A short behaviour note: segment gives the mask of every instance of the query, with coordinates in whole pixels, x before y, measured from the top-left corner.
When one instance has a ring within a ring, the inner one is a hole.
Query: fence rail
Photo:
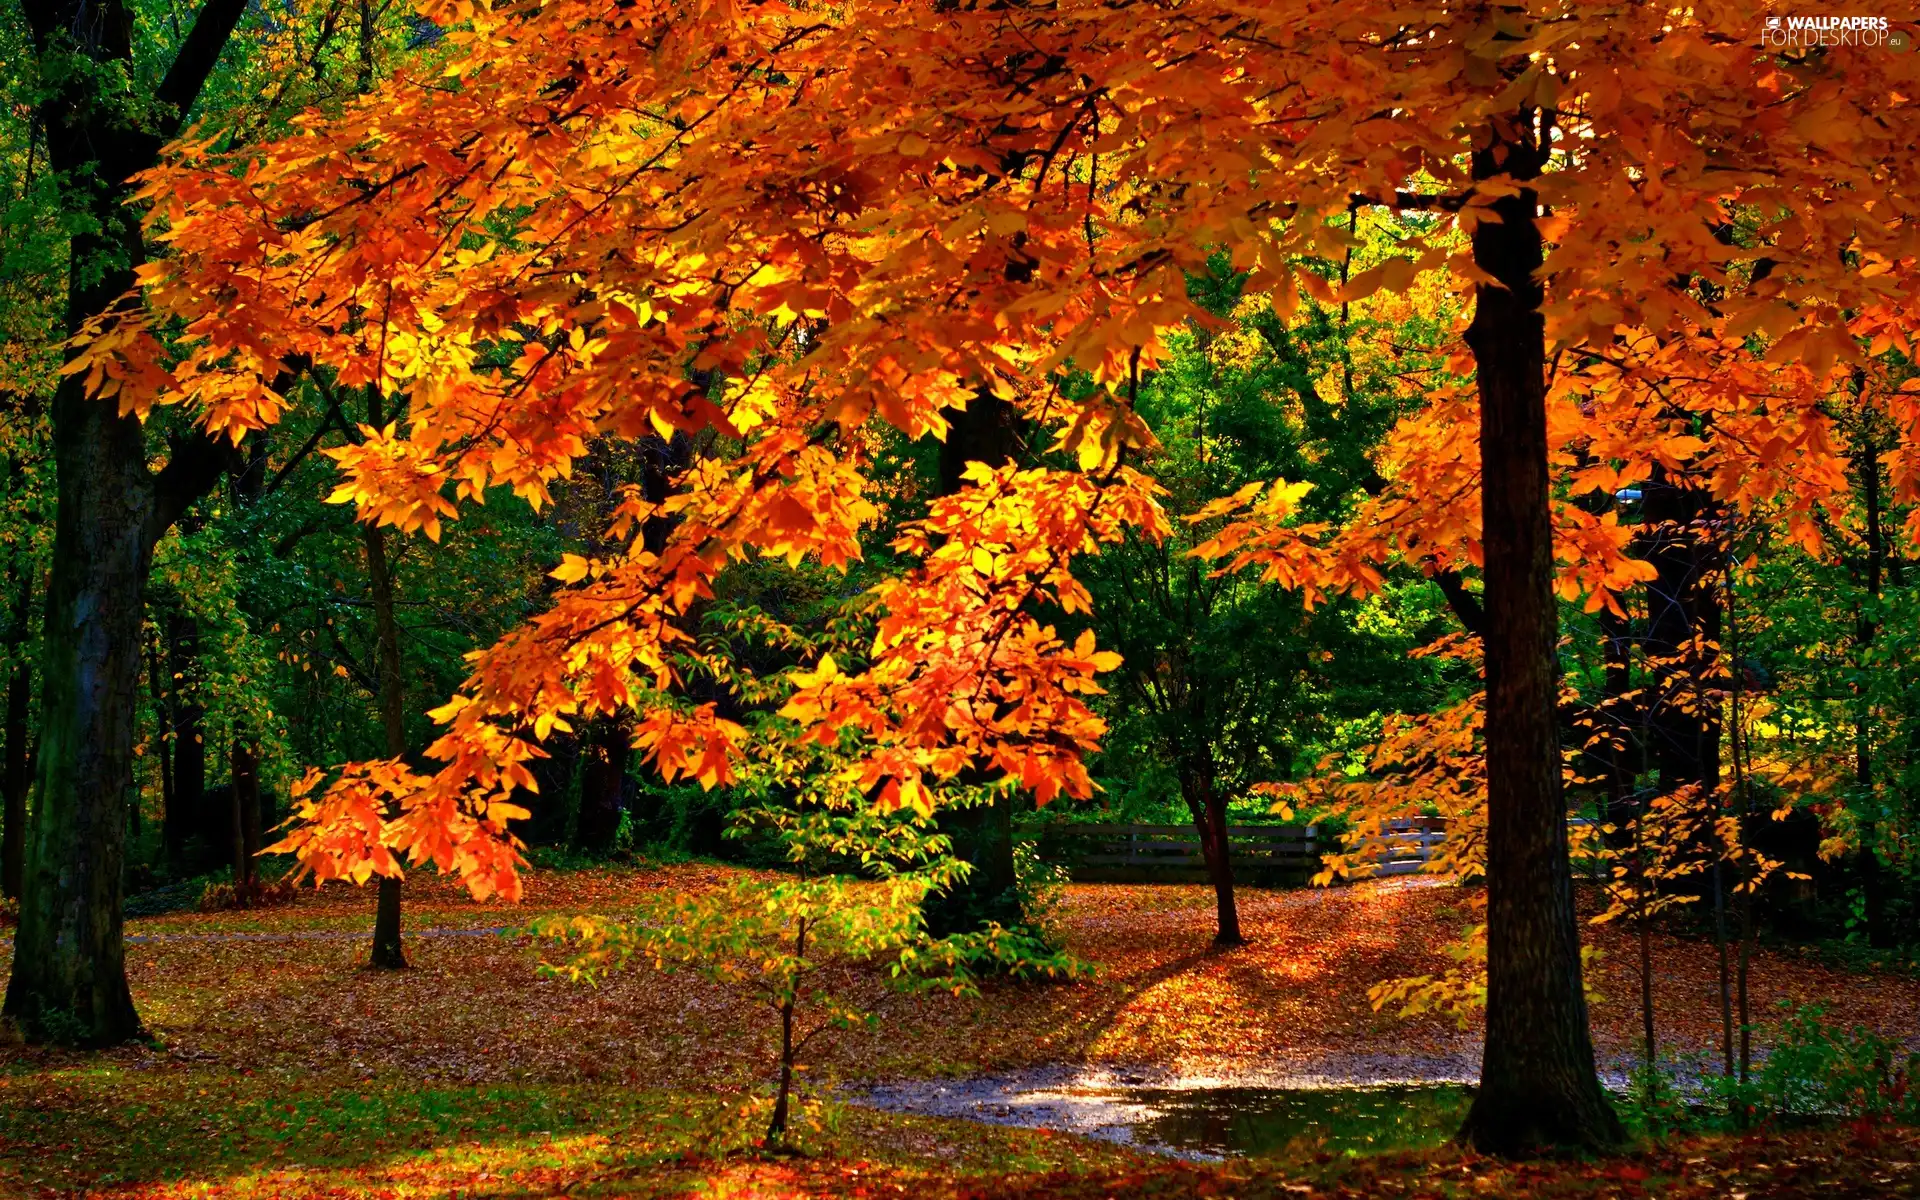
[[[1065,864],[1075,881],[1144,882],[1200,882],[1208,879],[1199,835],[1192,826],[1133,824],[1058,824],[1045,827],[1040,836],[1040,854],[1046,860]],[[1236,825],[1227,829],[1236,881],[1267,886],[1303,884],[1319,868],[1320,842],[1316,826]]]
[[[1065,865],[1075,882],[1203,882],[1208,879],[1199,833],[1190,825],[1163,824],[1059,823],[1042,826],[1037,835],[1042,859]],[[1321,869],[1321,855],[1342,849],[1336,836],[1322,835],[1317,826],[1277,825],[1237,825],[1227,828],[1235,882],[1261,886],[1299,886]],[[1445,819],[1423,817],[1390,822],[1384,855],[1374,861],[1373,877],[1418,874],[1447,838]],[[1575,867],[1599,877],[1601,861],[1590,857],[1576,860]],[[1594,825],[1589,819],[1569,818],[1570,831]]]
[[[1385,855],[1375,863],[1375,876],[1394,876],[1418,873],[1434,856],[1437,849],[1446,839],[1445,820],[1440,818],[1417,818],[1390,822]]]

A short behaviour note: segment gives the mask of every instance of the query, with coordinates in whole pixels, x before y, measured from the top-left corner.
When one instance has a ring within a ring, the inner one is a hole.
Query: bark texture
[[[142,601],[155,543],[189,503],[210,488],[227,462],[223,448],[198,433],[178,440],[166,468],[150,472],[145,432],[137,420],[85,395],[83,375],[69,375],[56,390],[52,410],[57,512],[44,626],[38,796],[25,847],[20,925],[3,1012],[32,1037],[93,1045],[123,1041],[142,1032],[124,974],[121,901],[123,858],[140,674]],[[70,242],[66,331],[71,334],[128,290],[145,252],[137,213],[126,205],[133,175],[154,163],[161,143],[181,127],[245,7],[245,0],[207,0],[157,89],[131,103],[110,81],[133,78],[133,15],[121,0],[23,0],[22,9],[46,87],[36,108],[68,210],[82,217]]]
[[[8,637],[12,669],[8,672],[5,720],[4,764],[0,778],[0,893],[10,899],[19,899],[22,882],[31,762],[30,743],[32,735],[30,725],[32,664],[26,653],[30,629],[31,579],[23,572],[15,595]]]
[[[1875,791],[1873,699],[1867,694],[1864,669],[1855,687],[1859,700],[1855,731],[1855,781],[1862,818],[1855,867],[1860,880],[1869,945],[1875,948],[1891,948],[1900,941],[1890,919],[1887,881],[1879,850],[1880,801]],[[1855,643],[1862,663],[1869,659],[1879,630],[1878,609],[1888,558],[1883,522],[1884,514],[1879,456],[1881,448],[1864,411],[1855,464],[1866,521],[1864,555],[1861,567],[1862,583],[1872,608],[1862,605],[1856,616]],[[1855,398],[1864,392],[1863,372],[1855,372]]]
[[[1481,1082],[1461,1135],[1485,1152],[1520,1154],[1561,1146],[1607,1146],[1624,1135],[1597,1079],[1584,994],[1566,834],[1557,715],[1556,612],[1553,594],[1545,403],[1545,354],[1540,285],[1533,275],[1543,261],[1536,194],[1524,188],[1494,203],[1501,223],[1481,223],[1472,234],[1475,262],[1503,286],[1480,285],[1467,341],[1475,356],[1480,397],[1485,595],[1488,953],[1487,1028]],[[1535,177],[1544,162],[1531,114],[1518,113],[1495,124],[1473,159],[1474,177]]]
[[[575,841],[579,849],[602,854],[612,851],[615,847],[626,796],[628,763],[631,757],[631,747],[626,726],[618,721],[595,722],[580,751],[580,807]]]
[[[55,400],[55,448],[58,476],[58,511],[42,651],[46,679],[42,711],[38,809],[28,836],[20,925],[5,1011],[41,1038],[85,1044],[108,1044],[138,1036],[142,1031],[125,978],[121,929],[122,867],[140,667],[142,596],[152,554],[153,499],[139,427],[81,394],[69,378]]]
[[[204,711],[191,690],[198,671],[198,626],[193,617],[175,609],[167,614],[167,685],[171,754],[171,782],[163,824],[170,865],[176,875],[192,875],[206,868],[206,853],[218,844],[209,837],[218,832],[207,816],[207,768],[202,719]]]
[[[369,524],[362,526],[375,614],[382,721],[388,756],[398,758],[405,754],[404,692],[392,579],[384,530]],[[401,942],[402,882],[398,876],[384,876],[379,879],[374,933],[368,966],[377,969],[404,969],[407,965]]]
[[[1246,944],[1238,918],[1228,825],[1227,803],[1208,767],[1183,769],[1181,776],[1182,791],[1201,841],[1203,857],[1215,895],[1217,921],[1214,945],[1226,947]]]

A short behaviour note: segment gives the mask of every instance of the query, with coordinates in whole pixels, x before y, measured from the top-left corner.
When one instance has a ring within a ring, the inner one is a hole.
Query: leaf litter
[[[361,939],[270,936],[369,928],[371,895],[330,887],[266,913],[172,914],[129,922],[129,979],[155,1042],[90,1055],[10,1045],[0,1082],[0,1189],[40,1194],[349,1196],[474,1194],[947,1195],[1732,1195],[1866,1195],[1908,1190],[1919,1151],[1907,1131],[1815,1130],[1687,1142],[1691,1166],[1668,1145],[1597,1163],[1512,1168],[1452,1152],[1320,1164],[1297,1179],[1275,1163],[1177,1164],[1066,1136],[832,1107],[808,1157],[742,1156],[713,1149],[713,1123],[750,1100],[773,1050],[765,1014],[690,976],[638,971],[589,989],[536,975],[537,950],[511,935],[408,937],[409,971],[365,972]],[[1435,1017],[1405,1020],[1371,1010],[1369,983],[1442,969],[1471,912],[1451,887],[1390,884],[1318,891],[1243,891],[1240,914],[1251,945],[1222,953],[1211,950],[1212,896],[1202,887],[1095,885],[1068,887],[1058,922],[1071,952],[1098,967],[1091,979],[1053,984],[988,983],[979,999],[894,994],[851,966],[843,983],[879,1013],[881,1032],[836,1035],[808,1063],[816,1085],[960,1076],[1062,1063],[1230,1079],[1472,1076],[1481,1031]],[[408,880],[408,929],[493,930],[545,913],[624,913],[649,891],[720,887],[732,868],[692,865],[533,874],[522,905],[476,904],[446,880]],[[1824,1001],[1833,1019],[1920,1041],[1920,982],[1899,974],[1854,972],[1766,949],[1753,964],[1756,1015],[1780,999]],[[1656,946],[1656,1001],[1664,1040],[1706,1053],[1718,1045],[1717,968],[1711,945],[1664,935]],[[1599,949],[1593,1031],[1604,1063],[1629,1066],[1638,1039],[1638,980],[1625,930],[1587,929]],[[1459,1161],[1459,1180],[1427,1166]]]

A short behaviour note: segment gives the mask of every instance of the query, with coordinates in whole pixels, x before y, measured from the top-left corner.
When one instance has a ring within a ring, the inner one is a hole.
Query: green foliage
[[[1748,1088],[1728,1087],[1728,1099],[1737,1103],[1743,1101],[1762,1114],[1784,1118],[1895,1118],[1910,1122],[1920,1118],[1920,1106],[1910,1084],[1920,1057],[1908,1051],[1901,1043],[1862,1026],[1843,1029],[1826,1021],[1824,1006],[1783,1004],[1778,1038]]]
[[[1175,533],[1161,545],[1132,539],[1083,565],[1100,641],[1124,655],[1104,711],[1112,727],[1096,769],[1108,802],[1099,819],[1184,820],[1201,786],[1225,792],[1237,819],[1264,819],[1268,803],[1248,791],[1252,784],[1297,778],[1329,752],[1353,749],[1355,728],[1378,728],[1382,712],[1420,711],[1447,697],[1452,682],[1432,661],[1410,662],[1407,653],[1435,636],[1446,620],[1438,590],[1423,578],[1392,579],[1380,595],[1361,601],[1338,599],[1309,611],[1296,594],[1243,575],[1217,575],[1191,553],[1219,522],[1195,524],[1178,518],[1251,482],[1284,478],[1311,484],[1303,505],[1305,520],[1340,520],[1378,479],[1371,455],[1407,402],[1392,372],[1403,363],[1354,362],[1348,336],[1378,335],[1408,346],[1436,339],[1438,330],[1345,324],[1337,311],[1310,306],[1304,323],[1283,323],[1262,296],[1245,296],[1223,258],[1188,286],[1221,321],[1175,338],[1163,366],[1142,385],[1137,407],[1162,444],[1148,465],[1167,493]]]
[[[244,571],[250,556],[235,553],[226,529],[217,522],[222,510],[212,508],[215,523],[185,530],[162,541],[156,552],[151,585],[176,608],[195,621],[199,631],[193,675],[173,682],[175,693],[202,708],[201,732],[209,747],[241,739],[256,745],[261,765],[263,786],[285,785],[301,768],[288,754],[286,717],[267,686],[274,673],[273,647],[246,609],[255,580]]]
[[[791,872],[734,877],[717,890],[664,897],[627,920],[587,917],[536,921],[528,930],[565,948],[564,961],[543,964],[543,971],[588,984],[640,962],[661,970],[688,969],[761,1000],[775,1010],[804,1001],[824,1014],[824,1024],[845,1027],[868,1024],[869,1018],[823,990],[809,990],[808,981],[828,961],[880,962],[894,986],[973,994],[976,970],[988,966],[1018,975],[1065,976],[1083,968],[1025,935],[998,929],[940,940],[927,936],[921,907],[930,891],[950,886],[966,872],[967,864],[952,858],[929,816],[908,810],[884,814],[855,796],[834,801],[824,777],[793,804],[758,804],[736,813],[730,835],[769,834],[783,849]]]
[[[760,757],[739,790],[756,801],[734,812],[730,836],[767,838],[780,847],[786,871],[736,875],[715,889],[664,895],[629,919],[588,916],[536,920],[526,931],[555,945],[557,958],[540,964],[543,973],[590,984],[639,964],[664,972],[689,970],[760,1005],[780,1027],[780,1080],[767,1136],[784,1138],[789,1123],[788,1094],[798,1058],[812,1040],[833,1029],[872,1028],[878,1018],[830,983],[826,968],[837,965],[871,965],[891,988],[977,995],[975,979],[982,970],[1015,977],[1066,977],[1085,969],[1029,932],[991,925],[973,932],[935,939],[926,928],[925,903],[930,894],[963,880],[968,865],[952,856],[930,813],[881,810],[845,781],[837,747],[816,747],[794,753],[785,738],[760,740]]]
[[[1698,1119],[1686,1093],[1677,1086],[1671,1073],[1661,1064],[1641,1063],[1629,1073],[1627,1090],[1617,1110],[1630,1129],[1638,1133],[1657,1134],[1691,1127]]]
[[[1757,1125],[1840,1120],[1920,1124],[1920,1097],[1913,1088],[1920,1057],[1901,1042],[1861,1025],[1842,1027],[1828,1021],[1824,1005],[1781,1002],[1781,1015],[1765,1058],[1746,1079],[1705,1069],[1704,1060],[1639,1066],[1630,1077],[1624,1116],[1645,1132],[1680,1130],[1741,1130]],[[1700,1080],[1695,1088],[1676,1082],[1674,1067]]]
[[[1066,886],[1070,881],[1070,872],[1064,865],[1047,862],[1041,858],[1035,840],[1016,837],[1013,848],[1017,897],[1029,932],[1049,946],[1064,946],[1063,923]]]

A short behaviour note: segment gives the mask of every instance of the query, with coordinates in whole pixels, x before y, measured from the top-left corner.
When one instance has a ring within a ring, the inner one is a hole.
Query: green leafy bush
[[[1768,1123],[1803,1123],[1832,1120],[1920,1123],[1920,1101],[1912,1086],[1920,1058],[1900,1042],[1858,1024],[1849,1028],[1829,1023],[1823,1005],[1782,1002],[1776,1039],[1749,1079],[1702,1069],[1698,1089],[1677,1088],[1665,1071],[1637,1071],[1629,1088],[1627,1108],[1631,1118],[1648,1130],[1688,1128],[1741,1129]]]
[[[1920,1114],[1910,1087],[1919,1056],[1909,1052],[1898,1042],[1858,1025],[1846,1030],[1827,1022],[1822,1005],[1784,1006],[1779,1038],[1752,1081],[1761,1113],[1785,1118],[1860,1117],[1911,1120]]]

